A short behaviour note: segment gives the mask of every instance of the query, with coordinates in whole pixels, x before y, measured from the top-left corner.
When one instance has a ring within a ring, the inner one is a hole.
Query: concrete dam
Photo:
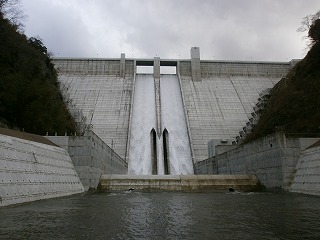
[[[83,131],[90,129],[128,163],[128,175],[189,175],[194,173],[193,164],[208,158],[208,144],[209,140],[224,141],[232,141],[252,118],[253,110],[262,92],[273,87],[289,70],[295,62],[249,62],[200,60],[200,48],[191,48],[191,59],[161,59],[157,56],[153,59],[138,59],[126,58],[123,53],[119,59],[86,59],[54,58],[53,62],[57,70],[61,89],[70,111]],[[137,70],[142,66],[147,66],[152,68],[153,73],[141,73]],[[167,74],[162,71],[163,67],[174,69],[175,74]]]

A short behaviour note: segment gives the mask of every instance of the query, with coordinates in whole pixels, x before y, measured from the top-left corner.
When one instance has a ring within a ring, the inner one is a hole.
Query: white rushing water
[[[156,116],[155,95],[154,86],[153,75],[149,74],[137,74],[135,82],[135,89],[133,101],[133,109],[131,118],[131,122],[130,143],[129,150],[128,173],[131,174],[151,174],[151,147],[150,134],[152,129],[156,129]]]
[[[162,123],[158,123],[161,128],[157,126],[157,120],[155,84],[153,75],[149,74],[136,74],[135,89],[131,125],[129,153],[128,174],[163,174],[180,175],[193,174],[193,167],[189,140],[187,128],[179,82],[176,75],[161,75],[160,82],[161,117],[159,118]]]
[[[161,120],[162,131],[167,128],[168,134],[168,147],[170,167],[170,175],[189,174],[193,174],[193,168],[191,152],[186,120],[182,99],[180,87],[177,75],[161,75],[160,82],[161,110]],[[163,139],[163,134],[161,136]]]

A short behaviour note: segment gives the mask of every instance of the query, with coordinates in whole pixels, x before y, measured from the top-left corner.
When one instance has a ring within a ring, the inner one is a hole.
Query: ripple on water
[[[14,207],[0,209],[0,239],[162,239],[290,239],[320,239],[320,225],[318,219],[320,212],[319,198],[315,197],[294,194],[262,193],[175,193],[168,192],[151,193],[126,192],[99,194],[88,194],[36,202]]]

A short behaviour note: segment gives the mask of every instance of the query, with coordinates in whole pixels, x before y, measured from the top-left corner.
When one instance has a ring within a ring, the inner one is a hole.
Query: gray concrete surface
[[[46,136],[46,138],[63,148],[67,150],[71,158],[76,170],[86,191],[90,188],[96,188],[98,185],[100,176],[103,174],[127,174],[128,168],[127,163],[112,149],[99,138],[96,134],[91,131],[87,130],[83,136]]]
[[[55,146],[27,140],[5,135],[0,135],[0,207],[15,204],[50,198],[65,196],[84,192],[84,189],[72,162],[66,150]]]
[[[295,175],[292,184],[289,190],[293,192],[320,196],[320,146],[309,148],[302,152],[299,159],[295,171]]]
[[[205,191],[227,191],[231,188],[236,191],[256,191],[261,190],[259,181],[255,176],[251,175],[165,175],[161,176],[151,175],[101,175],[98,191],[102,192],[111,191],[128,191],[132,190],[137,191],[194,191],[198,192]]]
[[[277,188],[285,190],[290,190],[291,185],[296,181],[297,171],[305,177],[307,177],[307,169],[304,175],[299,166],[298,162],[302,155],[307,159],[308,151],[305,149],[319,140],[319,138],[296,138],[286,137],[283,132],[278,132],[244,145],[239,146],[235,149],[226,152],[216,156],[199,162],[195,164],[195,168],[196,174],[252,174],[256,175],[264,186],[268,188]],[[309,171],[311,169],[312,163],[310,163]],[[314,164],[319,164],[316,159]],[[313,158],[318,152],[314,152]]]

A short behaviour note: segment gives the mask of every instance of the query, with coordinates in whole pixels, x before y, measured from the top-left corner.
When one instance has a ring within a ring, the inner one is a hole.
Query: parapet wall
[[[288,71],[296,62],[259,62],[237,61],[221,61],[201,60],[200,63],[201,77],[226,75],[231,76],[255,76],[278,77],[283,77]],[[179,72],[181,76],[191,76],[191,61],[185,60],[181,60],[178,65],[179,67]]]
[[[83,186],[68,154],[66,150],[54,146],[0,134],[0,207],[43,199],[58,197],[84,192]]]
[[[125,75],[130,76],[134,74],[134,60],[128,61],[128,60],[122,63],[119,59],[86,59],[76,58],[72,59],[64,58],[54,58],[52,61],[59,74],[60,73],[67,74],[90,75],[103,75],[120,76],[121,71],[125,70]],[[121,64],[126,64],[122,68]]]
[[[118,154],[99,138],[96,134],[91,131],[86,131],[83,136],[46,136],[46,138],[68,151],[76,170],[86,191],[90,188],[96,188],[98,185],[100,176],[103,174],[127,174],[128,170],[127,164]]]

